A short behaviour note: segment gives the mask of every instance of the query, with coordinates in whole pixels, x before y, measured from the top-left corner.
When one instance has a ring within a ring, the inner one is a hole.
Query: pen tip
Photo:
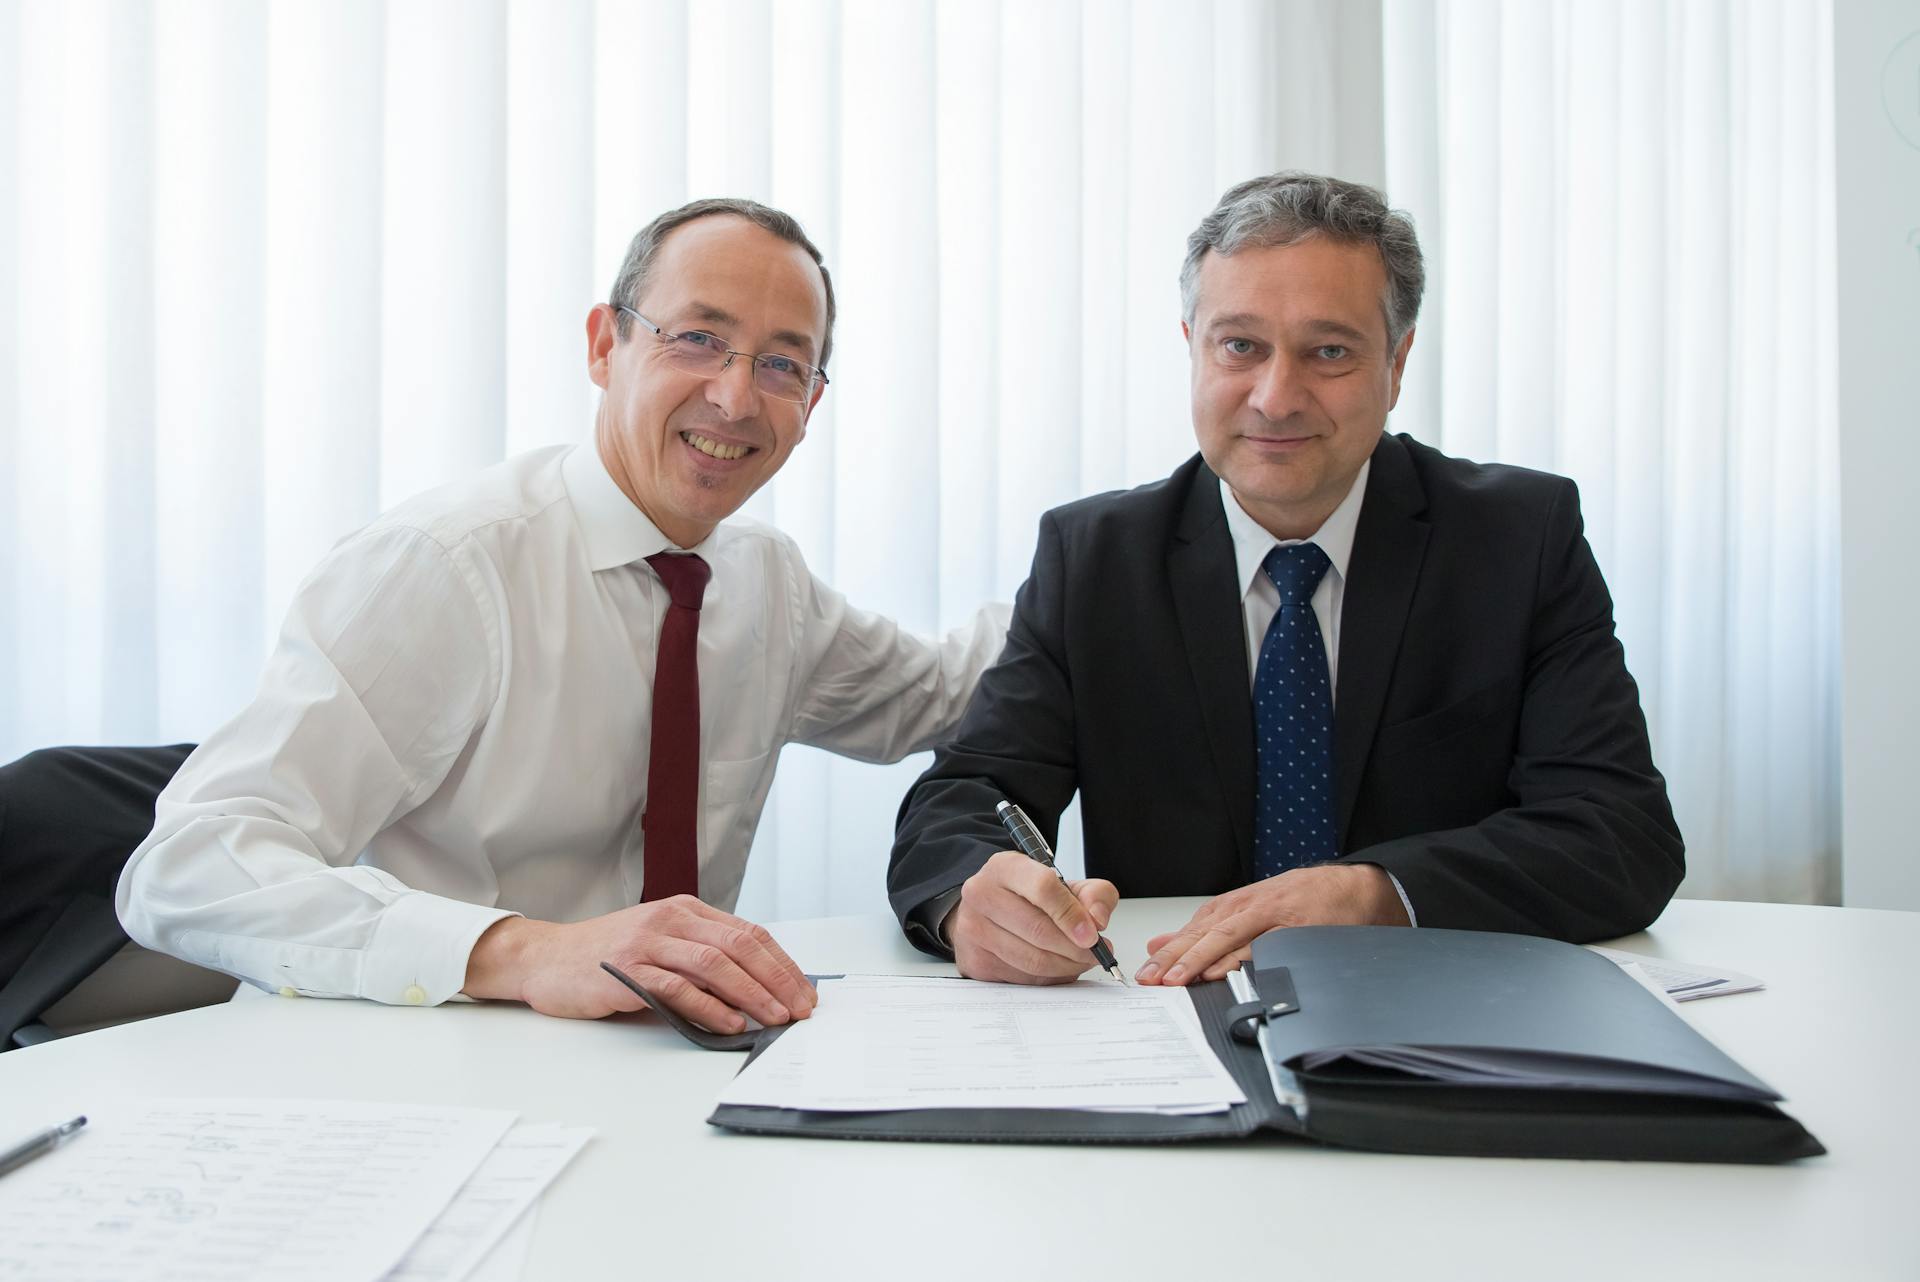
[[[1117,965],[1108,968],[1109,972],[1121,985],[1125,986],[1128,982],[1120,969]]]

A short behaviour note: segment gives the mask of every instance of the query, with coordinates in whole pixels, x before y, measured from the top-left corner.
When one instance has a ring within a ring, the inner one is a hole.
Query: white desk
[[[1688,1004],[1685,1015],[1789,1099],[1787,1107],[1832,1150],[1828,1156],[1777,1168],[1396,1157],[1342,1152],[1279,1139],[1203,1146],[1075,1147],[869,1143],[731,1136],[703,1121],[741,1057],[694,1050],[651,1017],[582,1023],[546,1019],[514,1005],[454,1005],[418,1010],[358,1003],[260,998],[171,1015],[0,1056],[0,1139],[24,1133],[118,1097],[201,1095],[317,1096],[512,1107],[528,1119],[590,1124],[601,1132],[544,1199],[528,1279],[1103,1279],[1357,1278],[1920,1279],[1920,995],[1920,914],[1681,901],[1626,949],[1745,970],[1768,981],[1768,991]],[[808,970],[945,971],[906,946],[890,919],[847,918],[775,924],[774,934]],[[1197,899],[1128,902],[1110,931],[1124,966],[1138,966],[1148,935],[1184,920]]]

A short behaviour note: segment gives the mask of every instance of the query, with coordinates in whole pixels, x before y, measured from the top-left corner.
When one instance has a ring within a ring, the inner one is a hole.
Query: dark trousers
[[[125,941],[112,908],[116,882],[130,854],[152,829],[157,796],[193,749],[191,744],[135,748],[65,747],[38,750],[0,768],[0,1047],[4,1047],[14,1028],[60,998]]]

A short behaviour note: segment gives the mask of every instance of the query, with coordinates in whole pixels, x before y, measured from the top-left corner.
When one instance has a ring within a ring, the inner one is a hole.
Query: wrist
[[[1355,872],[1361,874],[1363,882],[1363,912],[1362,921],[1366,924],[1392,926],[1411,926],[1403,903],[1392,878],[1382,866],[1375,864],[1354,865]]]
[[[480,999],[524,1001],[523,990],[529,954],[550,924],[515,916],[501,919],[481,934],[470,953],[462,991],[468,996]]]

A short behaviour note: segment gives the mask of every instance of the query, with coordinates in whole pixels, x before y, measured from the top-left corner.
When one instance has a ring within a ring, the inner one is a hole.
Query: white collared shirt
[[[1319,547],[1332,563],[1312,594],[1311,604],[1321,631],[1329,666],[1329,686],[1337,692],[1338,644],[1340,633],[1340,616],[1352,547],[1371,465],[1370,458],[1364,462],[1347,494],[1318,530],[1306,539],[1278,540],[1243,509],[1224,479],[1220,483],[1221,497],[1235,553],[1238,582],[1242,598],[1248,658],[1248,682],[1251,690],[1264,637],[1280,603],[1278,589],[1262,571],[1263,560],[1273,549],[1310,541]]]
[[[1327,655],[1329,686],[1336,701],[1341,614],[1353,543],[1371,466],[1370,458],[1364,462],[1345,497],[1314,534],[1303,540],[1278,540],[1243,509],[1224,479],[1220,483],[1221,497],[1235,553],[1238,582],[1241,591],[1250,691],[1255,678],[1261,645],[1280,604],[1278,589],[1261,570],[1265,558],[1272,549],[1310,541],[1329,557],[1330,567],[1317,585],[1310,602],[1318,623]],[[1388,873],[1411,923],[1418,924],[1414,909],[1397,877]]]
[[[653,671],[668,591],[642,558],[674,546],[616,487],[592,445],[540,449],[404,503],[335,547],[299,589],[254,701],[200,745],[159,799],[154,830],[127,863],[116,893],[120,917],[135,941],[282,992],[431,1005],[459,992],[473,943],[491,923],[515,913],[567,923],[640,902]],[[955,726],[981,673],[1001,651],[1009,607],[992,605],[938,644],[857,608],[810,574],[792,539],[764,525],[723,523],[695,549],[712,566],[698,636],[702,761],[698,835],[701,898],[731,910],[782,744],[801,741],[869,761],[892,761],[929,746]]]

